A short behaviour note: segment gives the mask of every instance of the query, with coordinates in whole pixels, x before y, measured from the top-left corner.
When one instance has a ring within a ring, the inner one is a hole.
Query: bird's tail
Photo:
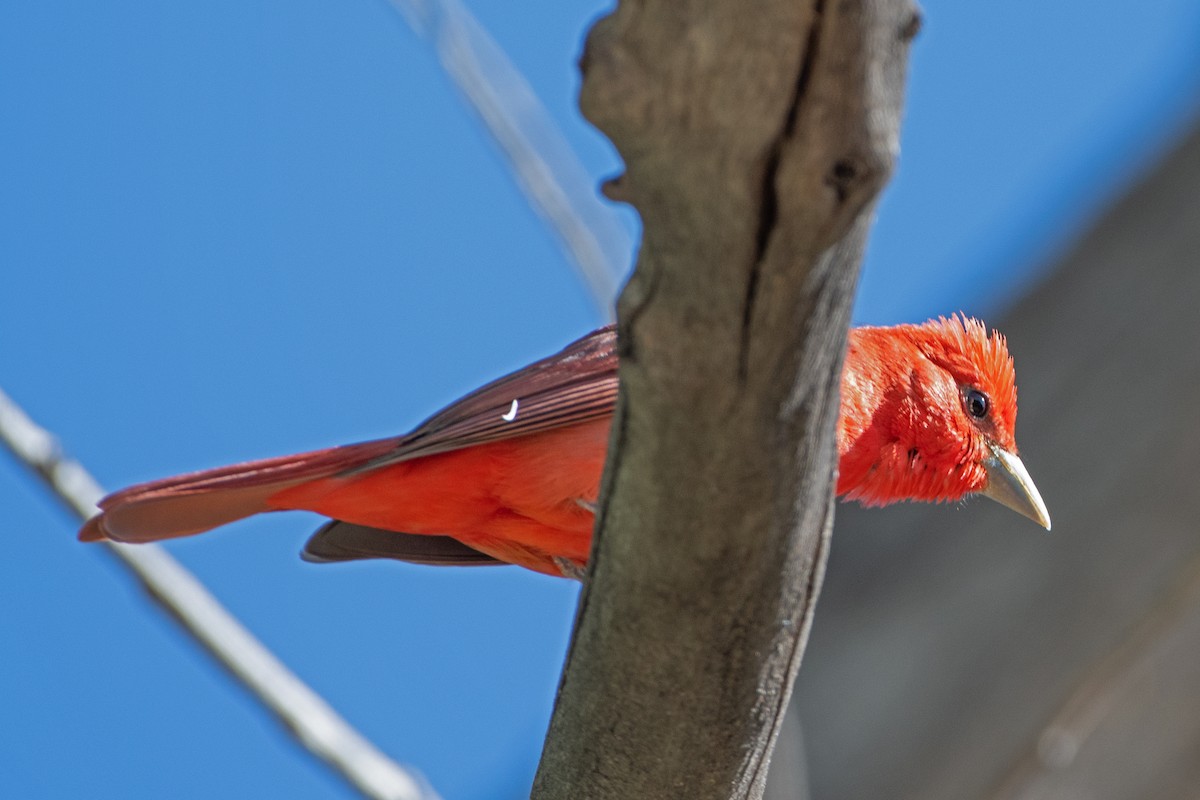
[[[109,540],[122,542],[139,543],[197,534],[239,519],[270,510],[269,499],[279,491],[315,479],[326,478],[367,463],[391,450],[401,440],[392,438],[239,464],[172,477],[134,486],[105,497],[99,504],[101,512],[88,520],[79,532],[81,541]]]

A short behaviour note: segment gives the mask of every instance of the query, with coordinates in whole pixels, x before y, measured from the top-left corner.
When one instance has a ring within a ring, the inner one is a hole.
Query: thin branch
[[[1055,711],[1030,750],[1014,764],[989,797],[993,800],[1028,800],[1053,794],[1053,787],[1047,787],[1047,777],[1068,767],[1121,704],[1138,704],[1144,701],[1137,695],[1139,684],[1154,683],[1160,693],[1167,694],[1158,675],[1166,671],[1166,665],[1173,658],[1179,658],[1178,641],[1196,629],[1200,610],[1200,557],[1194,557],[1185,566],[1177,583],[1167,587],[1141,618],[1130,634],[1109,654],[1092,665],[1067,700]]]
[[[500,148],[528,201],[549,225],[590,292],[601,315],[611,321],[617,289],[628,268],[635,245],[613,209],[602,202],[596,194],[594,182],[535,95],[532,88],[482,26],[455,0],[389,0],[417,33],[431,40],[444,68]]]
[[[553,230],[605,319],[612,319],[615,293],[633,250],[633,241],[614,213],[595,196],[594,183],[519,72],[469,12],[453,0],[389,0],[419,33],[433,40],[442,64],[498,144],[528,200]],[[422,778],[399,767],[366,740],[256,639],[187,570],[157,545],[104,544],[141,586],[283,723],[306,749],[330,765],[367,797],[429,800],[437,797]],[[0,439],[17,458],[41,476],[56,496],[83,520],[92,515],[103,490],[80,463],[66,456],[53,436],[33,422],[9,397],[0,391]]]
[[[423,778],[395,764],[340,716],[333,708],[294,674],[226,610],[195,577],[159,546],[106,543],[106,547],[163,609],[190,634],[292,733],[302,747],[334,769],[366,797],[381,800],[436,800],[437,796]],[[96,513],[96,504],[105,492],[79,462],[65,454],[55,437],[32,421],[15,402],[0,390],[0,439],[18,460],[40,476],[54,495],[83,520]]]

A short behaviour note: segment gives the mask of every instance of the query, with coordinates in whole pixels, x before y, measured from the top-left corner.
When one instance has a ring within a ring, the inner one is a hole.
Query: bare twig
[[[229,613],[192,574],[159,546],[106,543],[108,550],[134,576],[161,607],[189,633],[291,732],[304,748],[334,769],[366,797],[382,800],[436,800],[437,796],[423,779],[396,764],[374,746],[290,670]],[[55,437],[32,421],[4,392],[0,390],[0,439],[16,458],[41,477],[55,496],[83,520],[93,515],[103,491],[84,467],[64,453]]]
[[[1200,557],[1194,557],[1182,570],[1177,585],[1168,586],[1131,632],[1107,657],[1100,659],[1090,667],[1075,690],[1044,726],[1035,744],[1025,756],[1018,760],[990,796],[994,800],[1024,800],[1055,795],[1054,786],[1047,787],[1047,776],[1071,765],[1081,751],[1121,704],[1138,704],[1146,702],[1138,693],[1140,684],[1154,683],[1159,693],[1165,681],[1157,679],[1172,658],[1179,659],[1179,640],[1195,630],[1200,608]]]
[[[521,74],[478,22],[455,0],[388,0],[401,13],[415,31],[431,40],[442,64],[508,160],[515,178],[534,209],[547,221],[588,288],[599,311],[607,319],[613,319],[613,303],[620,280],[628,269],[634,242],[613,209],[603,204],[596,194],[594,183]]]

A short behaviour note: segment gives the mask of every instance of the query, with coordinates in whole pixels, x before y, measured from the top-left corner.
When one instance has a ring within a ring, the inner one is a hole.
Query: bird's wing
[[[334,520],[319,528],[310,538],[301,553],[303,560],[315,563],[327,563],[379,558],[393,559],[416,564],[447,566],[478,566],[501,565],[505,563],[446,536],[401,533]]]
[[[402,436],[216,468],[137,485],[110,495],[98,503],[103,512],[88,521],[79,534],[86,541],[108,538],[119,541],[138,542],[195,534],[271,508],[269,498],[283,489],[320,478],[351,475],[401,461],[597,419],[611,413],[617,391],[615,333],[610,325],[583,337],[556,354],[492,382],[440,411],[412,432]]]
[[[410,459],[525,435],[599,419],[612,413],[617,394],[617,361],[614,326],[609,325],[581,338],[554,355],[534,363],[484,386],[445,408],[400,440],[393,450],[346,470],[344,474],[354,474]]]

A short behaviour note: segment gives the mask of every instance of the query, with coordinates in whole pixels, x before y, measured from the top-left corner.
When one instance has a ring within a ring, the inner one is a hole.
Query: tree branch
[[[618,303],[621,386],[590,573],[534,793],[535,798],[757,798],[808,631],[823,569],[831,517],[837,389],[853,290],[875,196],[889,174],[896,150],[907,45],[917,27],[916,12],[906,0],[763,1],[750,12],[735,0],[627,0],[591,31],[584,60],[583,112],[610,136],[626,160],[627,172],[609,191],[641,212],[645,230],[638,268]]]
[[[195,577],[162,548],[152,544],[133,545],[105,542],[105,546],[158,604],[198,642],[268,710],[273,714],[304,748],[342,775],[357,790],[373,800],[438,800],[426,781],[391,761],[293,673],[226,610]],[[82,520],[93,515],[104,491],[80,463],[64,454],[55,437],[32,421],[15,402],[0,390],[0,440],[17,459],[41,477],[54,494]]]
[[[530,204],[556,236],[569,260],[583,281],[603,319],[613,319],[613,301],[634,247],[629,234],[612,208],[602,203],[596,194],[593,181],[524,78],[487,32],[457,0],[389,0],[415,31],[432,41],[441,63],[508,162],[515,180]]]

